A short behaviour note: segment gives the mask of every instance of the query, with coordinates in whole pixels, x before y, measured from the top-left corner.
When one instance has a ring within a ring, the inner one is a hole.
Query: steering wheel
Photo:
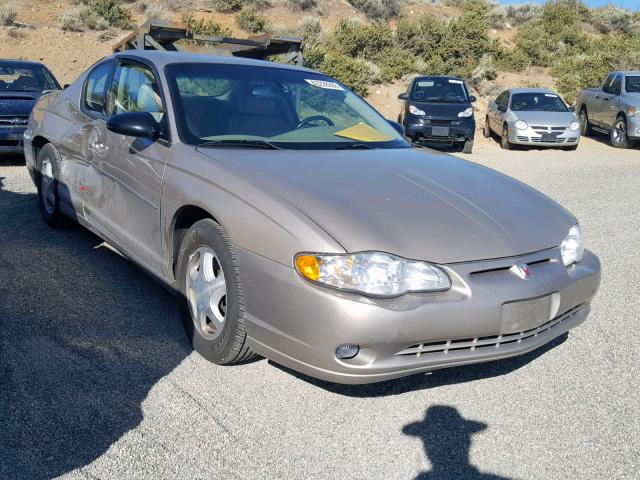
[[[450,97],[454,98],[458,100],[462,100],[462,97],[459,95],[453,92],[448,92],[445,97]]]
[[[312,123],[316,121],[321,121],[325,122],[329,126],[335,126],[334,122],[329,118],[323,115],[314,115],[309,117],[308,117],[301,121],[295,128],[297,130],[312,127]]]

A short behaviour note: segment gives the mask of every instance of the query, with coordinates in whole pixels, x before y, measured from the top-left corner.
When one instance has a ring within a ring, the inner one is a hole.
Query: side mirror
[[[568,107],[568,110],[571,112],[575,112],[576,110],[576,109],[575,105],[572,105]]]
[[[475,103],[477,100],[476,96],[472,95],[468,97],[470,98],[469,99],[470,103]]]
[[[107,129],[113,132],[127,136],[143,138],[155,140],[159,137],[161,128],[152,115],[147,112],[128,112],[115,115],[108,119],[107,124]]]
[[[63,89],[63,90],[68,88],[71,84],[64,84]]]
[[[387,119],[388,123],[399,133],[404,137],[405,135],[405,129],[403,125],[393,120]]]
[[[497,107],[499,111],[504,112],[508,111],[507,110],[507,107],[503,105],[498,105]]]
[[[398,99],[401,100],[408,100],[408,94],[406,93],[402,93],[398,95]]]

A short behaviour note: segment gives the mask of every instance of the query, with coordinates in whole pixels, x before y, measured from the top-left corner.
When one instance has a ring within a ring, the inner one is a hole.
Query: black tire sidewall
[[[186,333],[196,351],[206,359],[218,364],[223,364],[232,362],[238,354],[237,341],[238,335],[244,336],[244,305],[240,285],[238,268],[234,258],[230,243],[226,237],[221,226],[212,220],[207,219],[199,221],[190,228],[186,234],[181,245],[177,261],[176,276],[178,284],[179,301],[182,319]],[[189,259],[195,250],[202,246],[208,246],[215,252],[221,265],[225,277],[227,292],[227,308],[224,325],[222,332],[218,337],[212,340],[204,338],[194,324],[186,296],[186,278]]]
[[[485,117],[485,122],[482,130],[483,132],[483,136],[486,138],[490,138],[491,136],[491,129],[490,131],[488,116],[486,119]]]
[[[586,110],[581,110],[579,120],[583,118],[584,118],[584,121],[581,121],[580,124],[581,128],[581,132],[580,132],[582,136],[589,136],[591,133],[591,129],[588,117]]]
[[[508,139],[508,127],[504,126],[501,134],[500,141],[500,147],[506,150],[510,150],[511,149],[511,145]]]

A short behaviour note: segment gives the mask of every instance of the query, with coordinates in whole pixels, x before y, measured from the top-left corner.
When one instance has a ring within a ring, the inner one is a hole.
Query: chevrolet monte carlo
[[[446,367],[506,358],[535,349],[584,321],[600,280],[600,260],[583,247],[579,225],[569,212],[534,189],[483,166],[409,145],[395,123],[388,121],[338,81],[313,70],[254,60],[150,51],[118,53],[97,63],[65,90],[43,95],[32,113],[25,136],[27,166],[38,189],[39,206],[46,223],[61,228],[72,219],[90,229],[178,294],[184,325],[196,351],[218,365],[242,361],[257,354],[312,376],[339,383],[368,383]]]

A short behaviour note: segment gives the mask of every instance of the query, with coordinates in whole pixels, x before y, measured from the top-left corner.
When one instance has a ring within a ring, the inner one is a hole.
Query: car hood
[[[467,102],[463,103],[439,102],[423,102],[411,100],[409,103],[424,111],[426,115],[421,118],[430,119],[430,118],[437,119],[445,119],[458,118],[458,114],[471,106],[471,104]]]
[[[559,126],[566,127],[571,123],[577,121],[577,118],[575,114],[571,112],[549,112],[541,111],[543,112],[531,111],[513,111],[513,113],[519,120],[523,120],[530,125],[551,126]]]
[[[250,178],[272,194],[277,195],[301,211],[327,232],[349,252],[376,250],[388,252],[407,258],[449,263],[514,256],[559,246],[576,220],[569,212],[539,192],[517,181],[485,167],[450,156],[432,153],[428,150],[409,149],[350,151],[303,151],[287,150],[273,151],[202,149],[203,153]]]
[[[6,92],[0,91],[0,116],[14,116],[18,117],[29,116],[35,104],[42,94],[41,92]]]

